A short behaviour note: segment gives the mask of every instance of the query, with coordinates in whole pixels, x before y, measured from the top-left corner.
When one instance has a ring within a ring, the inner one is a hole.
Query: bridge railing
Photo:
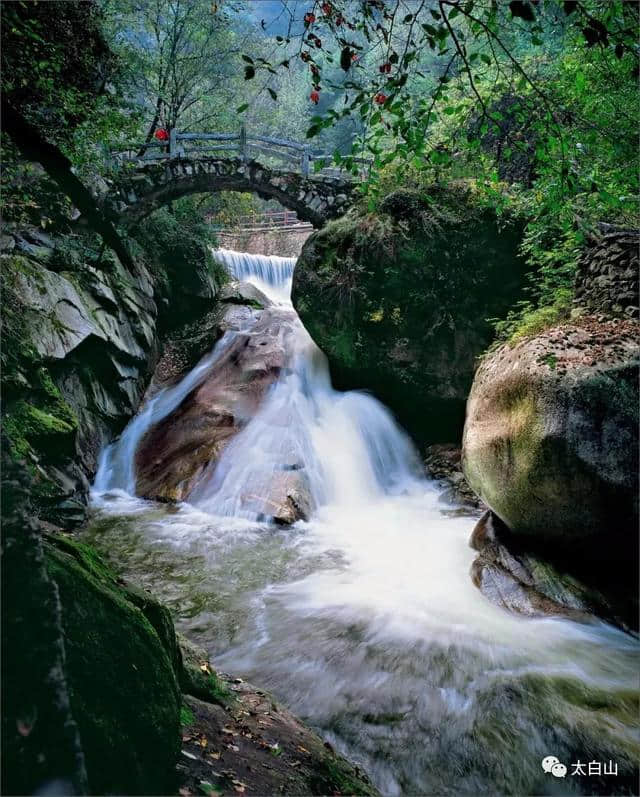
[[[249,134],[243,126],[238,133],[182,133],[173,128],[170,132],[168,141],[154,141],[132,145],[127,150],[110,153],[117,165],[129,162],[150,161],[154,162],[181,157],[232,155],[248,161],[256,156],[276,161],[280,167],[284,165],[288,171],[300,172],[304,176],[318,174],[341,177],[345,177],[345,170],[336,165],[317,167],[321,162],[331,163],[332,159],[331,155],[310,149],[307,145],[287,139]],[[372,163],[370,159],[352,157],[352,161],[359,166],[357,177],[367,179]]]
[[[262,213],[257,213],[239,216],[234,219],[232,223],[228,224],[217,222],[212,222],[213,229],[220,232],[245,231],[262,231],[312,227],[309,223],[301,221],[293,210],[285,210],[283,211],[266,211]]]

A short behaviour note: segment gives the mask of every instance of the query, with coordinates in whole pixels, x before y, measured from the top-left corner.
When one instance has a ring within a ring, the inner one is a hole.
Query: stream
[[[292,319],[289,362],[255,414],[226,447],[215,466],[206,468],[188,501],[174,506],[135,497],[134,453],[147,428],[172,412],[212,367],[236,333],[229,331],[181,382],[154,395],[102,456],[93,494],[93,519],[84,537],[104,553],[124,577],[147,588],[170,607],[179,630],[210,651],[215,666],[264,687],[367,773],[383,795],[633,793],[638,752],[638,641],[595,619],[587,624],[554,617],[531,619],[510,614],[488,602],[472,583],[468,572],[475,553],[467,544],[475,520],[444,499],[436,483],[425,478],[414,446],[386,408],[367,393],[334,391],[326,362],[297,317],[289,299],[295,260],[221,251],[216,253],[236,279],[253,283],[270,298],[276,311]],[[245,498],[263,494],[275,473],[301,471],[315,507],[309,519],[289,527],[273,524]],[[541,761],[555,755],[566,771],[544,772]],[[600,763],[600,772],[586,773],[588,762]],[[571,772],[578,761],[585,763],[585,775]]]

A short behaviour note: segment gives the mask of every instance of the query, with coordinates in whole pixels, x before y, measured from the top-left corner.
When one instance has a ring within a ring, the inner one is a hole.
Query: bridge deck
[[[290,140],[266,136],[248,134],[243,126],[238,133],[182,133],[174,129],[170,131],[168,141],[153,141],[130,145],[127,149],[110,152],[114,165],[136,162],[140,164],[168,159],[193,158],[199,155],[210,157],[217,154],[221,157],[239,157],[245,160],[259,157],[272,167],[274,161],[284,166],[288,172],[297,172],[306,177],[315,175],[334,176],[343,179],[367,179],[372,165],[371,159],[345,155],[339,164],[330,165],[334,159],[332,155],[313,150],[306,144]]]

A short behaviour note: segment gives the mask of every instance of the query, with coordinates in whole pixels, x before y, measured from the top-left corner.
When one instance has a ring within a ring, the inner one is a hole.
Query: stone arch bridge
[[[295,211],[299,219],[320,228],[327,220],[343,215],[353,202],[356,176],[334,169],[311,167],[323,157],[296,142],[260,136],[247,136],[243,128],[238,136],[230,134],[182,134],[172,131],[169,143],[156,141],[146,147],[162,147],[160,154],[140,156],[120,152],[115,158],[116,176],[109,191],[102,199],[104,209],[110,217],[127,226],[133,225],[157,208],[188,194],[234,191],[255,193],[265,199],[275,199],[286,208]],[[368,164],[363,158],[358,163]]]

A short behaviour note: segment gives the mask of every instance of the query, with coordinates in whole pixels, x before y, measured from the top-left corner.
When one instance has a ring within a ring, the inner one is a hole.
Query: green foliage
[[[213,228],[206,222],[196,197],[191,196],[176,201],[169,207],[161,208],[145,219],[133,233],[136,241],[141,248],[139,252],[147,261],[149,267],[157,271],[159,267],[164,269],[169,278],[182,274],[182,279],[187,280],[190,273],[200,265],[204,267],[218,285],[227,280],[226,272],[213,257],[210,248],[216,246],[217,242]]]
[[[494,326],[497,336],[496,344],[503,340],[508,340],[512,345],[525,338],[531,337],[560,322],[566,320],[570,317],[573,292],[571,288],[561,287],[554,293],[553,297],[547,297],[536,307],[532,301],[519,302],[507,315],[505,319],[494,319]]]

